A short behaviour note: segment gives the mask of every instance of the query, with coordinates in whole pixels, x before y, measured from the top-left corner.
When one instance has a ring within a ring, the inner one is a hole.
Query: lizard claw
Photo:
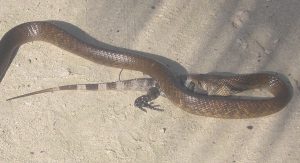
[[[147,109],[149,109],[159,111],[163,111],[163,109],[158,108],[161,106],[159,105],[154,105],[154,102],[150,101],[149,100],[148,96],[146,95],[142,95],[144,96],[141,96],[135,100],[134,106],[138,107],[140,109],[145,112],[147,112],[146,108]]]

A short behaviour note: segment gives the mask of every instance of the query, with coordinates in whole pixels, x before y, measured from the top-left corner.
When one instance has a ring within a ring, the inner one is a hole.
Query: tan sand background
[[[116,46],[148,52],[164,56],[180,63],[190,72],[203,73],[222,71],[237,73],[251,73],[261,71],[275,71],[286,75],[290,80],[294,88],[294,97],[285,109],[276,114],[263,118],[240,120],[226,120],[196,116],[186,113],[162,97],[155,101],[166,110],[162,112],[149,111],[145,113],[133,107],[133,100],[143,93],[137,92],[117,92],[113,91],[99,92],[63,92],[51,93],[5,102],[7,98],[39,89],[65,84],[103,82],[117,80],[120,69],[105,67],[80,58],[47,43],[36,42],[23,45],[0,86],[0,162],[217,162],[239,162],[243,163],[262,162],[300,162],[300,117],[299,100],[300,26],[300,0],[221,0],[217,1],[203,0],[175,0],[169,1],[151,0],[143,1],[131,0],[125,1],[97,0],[54,0],[50,1],[14,0],[8,1],[0,0],[0,36],[16,25],[24,22],[36,20],[59,20],[74,24],[99,40]],[[142,76],[141,72],[123,71],[122,79]]]

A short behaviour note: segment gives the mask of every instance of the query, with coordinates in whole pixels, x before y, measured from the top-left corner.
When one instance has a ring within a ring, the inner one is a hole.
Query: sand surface
[[[183,0],[161,1],[157,0],[139,1],[84,0],[74,1],[68,0],[36,1],[28,0],[18,1],[14,0],[8,1],[0,0],[0,36],[16,25],[24,22],[38,20],[58,20],[72,23],[99,40],[115,46],[137,50],[164,56],[181,64],[190,72],[197,73],[219,72],[250,73],[262,71],[276,71],[288,77],[294,88],[294,96],[286,108],[274,115],[256,119],[228,120],[202,117],[189,114],[174,105],[168,100],[162,97],[154,102],[164,108],[164,112],[149,111],[145,113],[133,107],[133,100],[144,93],[138,92],[117,92],[113,91],[97,92],[68,91],[44,94],[7,102],[7,98],[39,89],[66,84],[104,82],[117,80],[120,69],[107,67],[90,62],[47,43],[37,42],[27,44],[21,47],[18,53],[0,86],[0,162],[201,162],[239,162],[243,163],[262,162],[274,163],[281,162],[300,162],[300,103],[299,98],[300,84],[299,57],[300,49],[300,0],[222,0],[218,1],[200,0]],[[126,79],[143,76],[143,73],[125,70],[122,74],[122,79]]]

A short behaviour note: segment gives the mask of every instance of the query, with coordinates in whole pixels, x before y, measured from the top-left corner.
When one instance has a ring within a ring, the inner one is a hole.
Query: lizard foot
[[[138,107],[140,109],[145,112],[147,112],[146,108],[147,109],[149,109],[159,111],[163,111],[163,109],[158,108],[161,106],[159,105],[154,105],[154,101],[153,103],[147,95],[144,95],[139,97],[135,100],[134,105],[134,106]]]

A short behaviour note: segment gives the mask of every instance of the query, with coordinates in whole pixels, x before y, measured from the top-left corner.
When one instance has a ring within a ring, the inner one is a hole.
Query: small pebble
[[[246,127],[250,130],[253,129],[253,126],[250,125]]]

